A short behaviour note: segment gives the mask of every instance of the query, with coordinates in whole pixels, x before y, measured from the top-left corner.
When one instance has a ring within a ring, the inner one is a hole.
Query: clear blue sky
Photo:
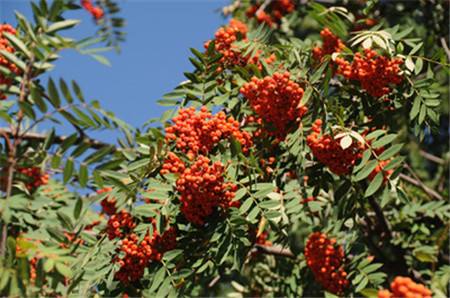
[[[86,98],[99,100],[105,109],[113,111],[116,115],[134,126],[139,126],[150,118],[160,116],[165,109],[157,105],[156,100],[160,99],[162,95],[170,91],[179,83],[184,80],[183,72],[194,69],[188,59],[191,47],[202,49],[204,41],[212,37],[217,28],[226,22],[220,14],[219,9],[231,2],[226,0],[121,0],[120,5],[122,10],[120,14],[126,21],[127,40],[122,44],[122,51],[119,55],[113,52],[107,55],[112,64],[112,68],[105,66],[86,56],[73,52],[62,52],[62,58],[50,75],[55,78],[62,76],[68,80],[75,79],[83,89]],[[28,0],[0,0],[0,21],[15,24],[14,10],[19,11],[29,17],[31,9]],[[73,36],[85,37],[94,33],[96,29],[95,24],[85,10],[78,10],[67,17],[82,19],[82,24],[76,28]],[[108,139],[114,136],[107,134]]]

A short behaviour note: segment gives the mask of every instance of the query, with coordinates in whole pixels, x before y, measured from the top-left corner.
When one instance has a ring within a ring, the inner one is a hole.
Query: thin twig
[[[266,7],[273,1],[271,0],[265,0],[263,3],[258,9],[255,13],[255,16],[257,16],[266,9]]]
[[[16,154],[17,148],[21,141],[20,132],[21,125],[24,117],[24,113],[20,107],[20,103],[24,102],[27,96],[28,90],[28,85],[31,79],[32,75],[32,67],[36,58],[32,54],[24,72],[22,81],[20,85],[20,93],[18,101],[19,105],[19,110],[17,115],[16,128],[12,127],[10,131],[12,141],[12,145],[10,140],[5,140],[9,146],[7,164],[7,172],[6,193],[5,200],[8,200],[10,197],[12,192],[13,178],[17,161]],[[2,226],[0,244],[0,257],[4,257],[6,252],[6,245],[8,230],[8,224],[3,221]],[[7,133],[1,133],[2,136]]]
[[[427,193],[430,197],[440,200],[444,199],[442,198],[444,197],[432,189],[428,187],[419,181],[413,178],[401,173],[400,175],[399,173],[399,178],[408,182],[414,185],[423,189],[425,193]]]
[[[420,150],[419,153],[421,156],[428,160],[438,164],[443,165],[445,164],[445,160],[441,158],[431,154],[423,150]]]
[[[268,246],[256,244],[255,247],[256,248],[258,252],[270,255],[281,256],[295,259],[296,257],[289,248],[285,248],[279,245],[273,246]]]
[[[208,285],[208,288],[212,288],[220,281],[221,277],[220,275],[216,275],[218,276],[214,277]]]
[[[444,37],[441,37],[440,40],[442,46],[446,54],[449,61],[450,61],[450,50]]]
[[[427,186],[424,182],[422,182],[420,178],[408,164],[405,164],[404,166],[413,176],[417,183],[416,185],[421,187],[429,196],[433,197],[440,197],[441,200],[442,198],[442,196],[438,193],[432,189]],[[437,196],[436,195],[437,193]]]

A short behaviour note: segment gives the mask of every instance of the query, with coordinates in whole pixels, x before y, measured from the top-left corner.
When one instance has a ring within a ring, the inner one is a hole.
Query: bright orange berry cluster
[[[25,176],[27,176],[27,180],[25,184],[26,188],[30,191],[48,183],[49,179],[49,175],[45,173],[43,173],[39,167],[28,167],[26,168],[19,168],[18,167],[17,172]]]
[[[4,35],[4,33],[8,33],[14,35],[16,34],[16,30],[12,26],[8,24],[0,24],[0,49],[6,51],[10,53],[14,53],[15,49],[11,45],[8,39]],[[0,54],[0,66],[4,67],[8,69],[15,74],[19,74],[20,72],[19,68],[4,57]],[[5,76],[4,74],[0,73],[0,85],[9,85],[13,84],[11,78]],[[6,99],[6,95],[0,92],[0,100]]]
[[[240,130],[239,123],[232,117],[227,118],[224,112],[220,112],[213,116],[205,106],[197,113],[194,107],[184,109],[180,110],[179,115],[172,119],[173,125],[166,129],[166,140],[175,142],[177,148],[188,155],[191,159],[199,154],[206,154],[219,142],[224,139],[234,138],[241,143],[243,152],[247,152],[249,147],[252,145],[251,135],[244,131]]]
[[[242,56],[240,50],[233,44],[237,41],[246,40],[246,35],[248,31],[247,26],[243,23],[235,19],[231,19],[229,25],[219,28],[215,34],[214,45],[216,51],[222,55],[219,63],[225,67],[231,66],[238,65],[242,66],[247,64],[246,59]],[[205,49],[209,49],[208,48],[211,42],[211,39],[204,44]]]
[[[221,66],[217,70],[217,72],[221,72],[225,68],[231,67],[236,65],[239,66],[245,66],[248,64],[252,64],[257,65],[259,69],[263,69],[260,60],[260,56],[262,52],[258,51],[252,58],[251,55],[243,56],[239,48],[234,43],[238,41],[247,41],[247,34],[248,30],[247,25],[235,19],[231,19],[229,25],[219,28],[215,34],[214,45],[216,51],[222,55],[222,56],[219,62]],[[268,64],[273,63],[277,58],[273,54],[264,60]],[[211,40],[204,43],[204,48],[208,50]]]
[[[175,153],[171,152],[169,152],[165,160],[161,170],[160,172],[163,176],[164,175],[168,173],[173,173],[177,174],[183,173],[186,168],[185,164]]]
[[[317,61],[321,61],[326,55],[330,55],[336,52],[341,52],[345,47],[344,43],[327,28],[324,28],[320,33],[323,42],[322,47],[315,47],[312,52],[313,56],[313,58]]]
[[[343,150],[340,144],[340,139],[336,139],[332,136],[328,134],[321,134],[322,132],[321,125],[322,127],[322,120],[318,119],[313,124],[311,133],[306,140],[315,158],[317,158],[320,162],[328,167],[330,171],[338,175],[346,175],[352,172],[353,167],[358,159],[361,158],[361,153],[364,145],[354,141],[351,146]]]
[[[91,0],[81,0],[81,4],[84,9],[90,13],[95,20],[99,20],[100,19],[104,16],[104,12],[99,6],[95,6],[93,5]]]
[[[232,202],[237,186],[231,183],[224,181],[224,165],[218,161],[212,163],[210,159],[204,156],[199,156],[193,164],[182,173],[176,183],[177,190],[180,194],[181,210],[187,220],[192,223],[198,225],[203,225],[207,217],[211,215],[219,208],[225,210],[232,206],[236,206],[237,202]]]
[[[335,294],[343,294],[344,290],[348,286],[349,282],[346,278],[347,274],[343,268],[344,254],[343,248],[336,244],[336,239],[329,239],[324,233],[316,232],[309,236],[305,249],[305,256],[308,267],[312,270],[316,280],[327,290]]]
[[[265,23],[270,26],[273,26],[280,23],[283,16],[287,15],[295,10],[295,4],[293,0],[275,0],[270,2],[268,6],[264,9],[260,10],[261,6],[260,4],[252,5],[247,9],[246,14],[248,18],[256,17],[257,21],[260,23]],[[265,10],[269,11],[268,14]]]
[[[363,89],[369,94],[375,97],[380,97],[391,92],[391,85],[399,85],[402,81],[402,76],[399,74],[401,70],[400,65],[404,62],[399,58],[390,59],[384,56],[378,55],[377,52],[371,49],[365,49],[363,54],[359,53],[356,53],[351,63],[340,57],[336,58],[335,62],[338,66],[337,73],[343,75],[346,79],[358,81]]]
[[[117,261],[121,268],[115,274],[115,278],[125,284],[127,284],[139,280],[143,275],[145,269],[151,261],[160,261],[164,253],[175,248],[176,246],[176,232],[174,228],[170,228],[161,235],[159,235],[154,224],[154,228],[152,238],[148,234],[144,236],[143,240],[139,242],[139,238],[136,234],[132,233],[122,240],[120,249],[125,255]]]
[[[156,228],[156,221],[153,219],[149,219],[153,226],[153,235],[147,233],[141,241],[134,230],[137,225],[135,220],[129,212],[123,210],[111,215],[108,221],[106,231],[110,240],[116,239],[120,239],[120,246],[117,251],[122,253],[114,257],[113,261],[119,264],[120,268],[115,274],[115,279],[126,284],[139,280],[143,275],[145,269],[151,261],[160,261],[164,253],[176,247],[176,230],[172,227],[167,230],[160,236]],[[110,191],[107,187],[104,191]]]
[[[254,77],[247,83],[243,85],[240,91],[249,101],[251,106],[258,116],[262,118],[266,126],[273,127],[268,132],[272,135],[282,139],[290,132],[293,124],[301,119],[308,109],[300,104],[304,91],[298,84],[290,80],[290,72],[275,73],[271,76],[267,76],[262,79]]]
[[[416,283],[409,277],[405,277],[397,276],[391,284],[392,293],[388,290],[380,290],[378,293],[378,298],[432,298],[432,292],[423,285]]]
[[[107,197],[101,201],[101,205],[103,213],[104,213],[111,216],[111,215],[115,214],[117,210],[116,205],[116,199],[114,198],[110,198],[109,196]],[[97,190],[97,194],[101,194],[111,192],[112,190],[112,188],[110,187],[106,187],[99,190]]]
[[[110,216],[107,225],[107,232],[109,239],[119,238],[123,238],[125,235],[129,233],[135,228],[136,224],[131,214],[124,210],[122,210],[117,213]]]

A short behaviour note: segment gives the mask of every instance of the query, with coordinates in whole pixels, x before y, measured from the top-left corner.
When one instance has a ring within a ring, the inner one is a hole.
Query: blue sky
[[[120,5],[122,10],[120,15],[126,19],[127,40],[122,44],[122,52],[118,54],[112,52],[107,55],[113,67],[104,66],[91,58],[74,52],[67,51],[62,53],[62,59],[57,63],[57,67],[52,71],[51,76],[55,78],[63,77],[67,80],[74,79],[81,85],[86,98],[99,100],[104,108],[112,111],[120,118],[135,126],[139,126],[150,118],[159,117],[165,109],[157,105],[156,100],[160,99],[162,95],[170,91],[179,83],[184,80],[183,72],[194,69],[188,59],[191,46],[202,50],[204,41],[212,37],[217,28],[226,22],[220,14],[219,9],[231,2],[228,0],[121,0]],[[14,15],[14,9],[30,17],[30,6],[28,0],[0,0],[0,21],[15,24]],[[87,12],[80,10],[69,15],[70,18],[78,18],[83,21],[73,34],[79,37],[85,37],[93,34],[97,28]],[[115,136],[106,133],[108,139]]]

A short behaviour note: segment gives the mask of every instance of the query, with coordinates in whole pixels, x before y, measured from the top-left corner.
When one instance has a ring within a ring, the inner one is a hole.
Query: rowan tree
[[[449,2],[444,0],[399,2],[387,0],[349,1],[294,0],[234,1],[222,9],[226,24],[205,37],[205,44],[191,50],[194,70],[185,73],[186,79],[157,102],[167,108],[157,124],[133,128],[93,101],[71,77],[53,78],[50,72],[63,50],[75,50],[104,63],[109,63],[99,52],[119,48],[124,39],[124,21],[120,16],[120,4],[112,0],[41,0],[32,2],[33,20],[16,13],[16,23],[0,25],[0,110],[1,124],[0,177],[0,292],[2,296],[115,296],[174,297],[179,296],[280,297],[448,297],[450,276],[449,247],[448,160],[448,83],[450,52],[448,45]],[[80,21],[66,18],[68,11],[83,9],[92,16],[94,37],[77,40],[68,37]],[[117,142],[109,144],[90,137],[93,132],[107,129],[117,132]],[[73,128],[72,135],[58,135],[58,124]],[[43,123],[52,123],[56,128],[45,134],[40,128]]]

